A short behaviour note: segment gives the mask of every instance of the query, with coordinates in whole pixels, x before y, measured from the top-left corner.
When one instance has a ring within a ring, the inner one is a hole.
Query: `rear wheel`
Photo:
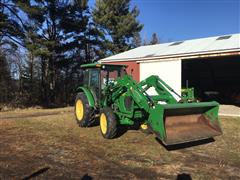
[[[75,114],[77,122],[81,127],[86,127],[90,126],[93,122],[93,110],[89,105],[87,98],[84,93],[78,93],[75,100]]]
[[[112,138],[116,137],[117,133],[117,122],[116,117],[112,109],[108,107],[106,107],[102,109],[100,115],[100,130],[104,138],[108,139],[112,139]]]

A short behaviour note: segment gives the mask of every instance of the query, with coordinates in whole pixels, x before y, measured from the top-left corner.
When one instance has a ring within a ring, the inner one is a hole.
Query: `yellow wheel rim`
[[[147,124],[141,124],[141,129],[145,130],[149,128],[148,127]]]
[[[100,127],[103,134],[106,134],[107,130],[107,119],[105,114],[103,112],[100,117]]]
[[[75,109],[77,118],[80,122],[83,118],[84,112],[84,109],[83,104],[81,100],[77,100],[76,105],[76,109]]]

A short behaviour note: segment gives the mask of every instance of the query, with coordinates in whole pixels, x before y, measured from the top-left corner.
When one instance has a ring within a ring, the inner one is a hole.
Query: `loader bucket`
[[[162,138],[162,142],[166,145],[170,145],[183,143],[205,139],[213,137],[222,134],[220,123],[218,119],[218,114],[219,104],[216,102],[205,102],[201,103],[187,103],[169,104],[163,105],[163,123],[165,131],[165,137]]]

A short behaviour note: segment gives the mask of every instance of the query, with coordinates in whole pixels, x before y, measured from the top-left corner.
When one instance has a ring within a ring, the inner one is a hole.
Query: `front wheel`
[[[82,127],[86,127],[90,126],[93,122],[93,110],[89,105],[87,98],[84,93],[78,93],[75,100],[75,114],[77,123]]]
[[[102,109],[100,115],[100,130],[104,138],[108,139],[112,139],[112,138],[116,137],[117,133],[117,122],[116,117],[113,111],[110,107],[106,107]]]

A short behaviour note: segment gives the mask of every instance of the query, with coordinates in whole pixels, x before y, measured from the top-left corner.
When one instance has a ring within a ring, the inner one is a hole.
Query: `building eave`
[[[99,60],[100,63],[113,62],[118,62],[131,61],[135,61],[139,63],[147,62],[160,61],[169,61],[185,59],[203,58],[210,57],[224,56],[235,55],[240,55],[240,48],[236,48],[234,49],[230,49],[215,51],[208,51],[198,52],[179,54],[175,54],[163,56],[144,57],[134,58],[116,59],[103,60]]]

